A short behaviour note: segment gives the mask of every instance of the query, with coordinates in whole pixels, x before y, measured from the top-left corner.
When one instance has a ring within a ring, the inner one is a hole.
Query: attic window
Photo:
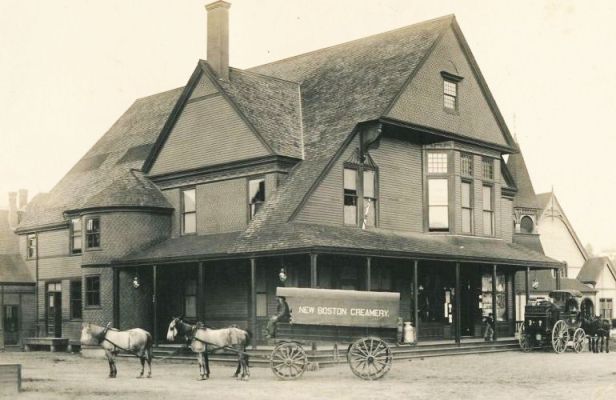
[[[456,111],[458,108],[458,84],[463,78],[446,72],[441,70],[441,74],[443,78],[443,105],[445,109],[450,110]]]

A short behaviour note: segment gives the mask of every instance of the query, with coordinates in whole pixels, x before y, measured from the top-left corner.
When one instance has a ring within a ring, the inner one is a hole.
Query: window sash
[[[27,258],[35,258],[36,256],[36,243],[37,239],[35,234],[31,234],[27,235]]]
[[[444,80],[443,83],[443,103],[444,107],[450,109],[455,110],[457,106],[457,83],[452,81]]]
[[[460,159],[460,164],[461,174],[467,176],[472,176],[473,174],[473,158],[472,154],[462,153],[461,152]]]
[[[90,218],[86,220],[86,244],[87,248],[96,248],[100,247],[100,220],[97,216],[97,218]]]
[[[265,200],[265,179],[261,178],[259,179],[249,180],[249,198],[250,218],[252,219],[261,208]]]
[[[430,230],[449,230],[449,214],[448,210],[449,206],[448,191],[448,179],[444,178],[437,179],[428,179],[428,206],[429,204],[428,221]]]
[[[492,211],[483,211],[483,231],[485,235],[493,236],[494,234],[493,213]]]
[[[86,306],[100,306],[100,276],[95,276],[91,277],[85,277],[86,287],[85,295],[86,301]]]
[[[442,174],[448,173],[448,153],[444,152],[429,152],[427,156],[427,169],[428,173],[444,173]]]
[[[196,233],[196,189],[186,189],[182,191],[181,201],[182,201],[181,207],[182,211],[181,224],[181,234],[191,234]]]
[[[81,218],[75,218],[71,220],[71,254],[80,254],[82,251],[82,233]]]
[[[486,211],[493,211],[493,207],[492,200],[493,197],[492,192],[492,186],[483,186],[483,210]]]
[[[482,166],[483,178],[486,179],[490,179],[490,180],[494,179],[494,164],[492,159],[490,158],[485,157],[483,158],[482,159]]]
[[[349,225],[357,225],[357,215],[358,193],[357,189],[358,172],[356,169],[348,168],[344,168],[343,173],[344,203],[344,224]]]

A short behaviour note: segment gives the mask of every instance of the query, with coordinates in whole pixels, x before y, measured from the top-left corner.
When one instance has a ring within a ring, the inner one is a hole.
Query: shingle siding
[[[421,146],[394,138],[383,138],[378,148],[369,151],[378,169],[379,217],[379,228],[417,232],[423,231],[423,194],[422,171],[422,151]]]
[[[479,139],[485,141],[501,145],[507,145],[505,138],[484,96],[468,62],[451,28],[449,28],[409,85],[396,101],[388,116],[405,121]],[[458,85],[458,110],[454,112],[446,111],[443,106],[443,79],[440,71],[445,71],[464,78]]]
[[[230,232],[242,230],[246,227],[248,218],[247,191],[247,180],[243,178],[211,183],[197,186],[197,234],[206,234]]]
[[[64,256],[68,255],[69,251],[69,230],[57,230],[55,231],[42,232],[38,234],[38,245],[39,257]]]
[[[270,154],[268,150],[226,100],[220,95],[186,104],[149,173],[155,175],[187,170],[245,159],[254,158]]]

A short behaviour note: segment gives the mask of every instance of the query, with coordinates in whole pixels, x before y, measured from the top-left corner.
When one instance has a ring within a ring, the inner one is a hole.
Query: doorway
[[[5,345],[14,345],[18,344],[19,340],[19,305],[4,305],[4,319],[3,323],[4,331],[4,341]]]
[[[480,328],[481,328],[480,302],[481,292],[481,277],[479,271],[468,267],[466,268],[461,268],[460,279],[460,300],[461,304],[460,315],[460,336],[465,337],[481,336]]]
[[[61,283],[48,283],[47,288],[47,335],[50,337],[62,337],[62,302]]]

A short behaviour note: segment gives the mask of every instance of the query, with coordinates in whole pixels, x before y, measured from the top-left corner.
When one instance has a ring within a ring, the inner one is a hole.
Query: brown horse
[[[201,380],[208,379],[210,375],[208,353],[207,355],[208,345],[233,351],[238,355],[238,365],[234,376],[239,379],[247,380],[250,375],[249,370],[249,356],[245,351],[250,341],[251,335],[249,331],[241,329],[235,326],[221,329],[212,329],[202,324],[192,325],[185,322],[180,318],[174,318],[170,323],[168,328],[167,337],[167,341],[174,341],[178,336],[183,337],[188,341],[193,352],[197,353]],[[241,378],[239,375],[241,370]]]
[[[609,345],[611,324],[611,320],[600,318],[598,315],[589,319],[581,317],[582,325],[581,325],[589,339],[589,351],[596,353],[603,352],[605,343],[605,352],[609,354]]]
[[[81,345],[99,345],[104,349],[109,364],[110,372],[109,377],[114,379],[117,375],[117,369],[115,363],[115,357],[121,349],[136,356],[140,359],[142,368],[138,378],[143,378],[145,363],[147,361],[149,370],[147,377],[151,378],[152,344],[152,337],[150,333],[140,328],[131,329],[126,331],[120,331],[116,329],[110,328],[110,324],[104,327],[88,323],[84,323],[82,327],[81,340]]]

